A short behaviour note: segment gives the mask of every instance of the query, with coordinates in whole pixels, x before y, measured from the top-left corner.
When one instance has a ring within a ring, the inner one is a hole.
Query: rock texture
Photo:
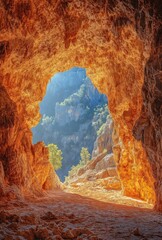
[[[8,239],[13,240],[17,239],[32,240],[40,239],[43,240],[63,240],[67,239],[82,240],[115,240],[121,240],[138,239],[161,240],[162,236],[162,220],[161,215],[146,208],[150,208],[149,205],[141,201],[118,195],[116,191],[111,200],[111,196],[99,193],[95,192],[92,198],[64,192],[58,191],[52,192],[48,196],[33,202],[23,202],[17,201],[5,202],[0,202],[0,206],[2,204],[3,208],[0,212],[0,239],[4,240]]]
[[[161,136],[162,132],[162,76],[161,72],[162,68],[162,60],[160,56],[162,47],[162,28],[155,29],[155,35],[154,40],[152,44],[152,50],[148,61],[145,67],[145,75],[144,84],[142,89],[143,95],[143,103],[141,112],[140,116],[135,125],[133,131],[136,138],[142,142],[147,154],[148,158],[150,159],[151,167],[153,170],[154,179],[156,179],[155,184],[155,188],[157,199],[156,208],[162,211],[162,171],[161,173],[162,167],[162,140]]]
[[[114,157],[112,151],[113,144],[112,139],[113,124],[112,120],[109,115],[106,122],[105,126],[102,132],[98,137],[94,145],[93,154],[93,158],[85,165],[81,167],[77,170],[70,173],[66,179],[65,183],[67,186],[67,188],[77,188],[79,193],[80,192],[84,192],[84,190],[89,189],[100,189],[100,191],[109,190],[121,190],[121,184],[120,180],[118,176],[116,164],[114,160]]]
[[[114,151],[120,177],[125,194],[142,198],[154,203],[156,200],[156,209],[162,209],[162,201],[161,158],[162,154],[161,145],[161,109],[158,113],[161,106],[161,98],[159,94],[161,83],[161,65],[160,61],[161,31],[160,27],[161,15],[161,0],[136,1],[126,0],[121,1],[117,0],[102,1],[98,0],[60,0],[56,1],[36,0],[14,0],[8,1],[0,0],[0,79],[1,93],[0,122],[0,157],[3,167],[1,174],[2,185],[10,185],[14,184],[25,191],[31,187],[36,190],[43,187],[35,175],[33,168],[35,152],[31,142],[31,135],[30,128],[38,123],[40,117],[38,105],[44,95],[47,84],[51,76],[57,72],[66,70],[74,66],[85,67],[90,78],[100,91],[107,94],[109,98],[109,107],[114,121],[115,129],[114,140],[115,144]],[[137,139],[133,137],[132,131],[135,124],[134,133]],[[151,144],[154,138],[157,144]],[[47,176],[50,170],[47,166]],[[44,159],[40,164],[44,165]]]
[[[107,154],[103,153],[101,154],[100,154],[89,162],[87,165],[79,169],[76,173],[71,176],[69,176],[66,180],[65,184],[67,185],[67,188],[78,188],[78,192],[82,192],[82,186],[86,189],[91,189],[95,190],[96,189],[100,189],[100,191],[107,190],[121,190],[121,185],[119,177],[118,177],[116,165],[114,161],[113,154]]]
[[[112,153],[113,142],[112,139],[113,126],[113,122],[110,116],[110,114],[107,118],[106,122],[103,129],[101,133],[97,138],[94,144],[94,146],[92,154],[92,158],[93,158],[102,153],[105,151],[108,153]]]

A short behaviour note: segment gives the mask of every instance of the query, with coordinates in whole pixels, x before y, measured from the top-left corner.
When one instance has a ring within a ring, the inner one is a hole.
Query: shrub
[[[50,144],[48,145],[49,155],[49,159],[52,164],[53,165],[55,170],[57,170],[61,168],[62,166],[62,158],[63,160],[62,156],[62,152],[59,148],[58,150],[58,146],[54,144]]]

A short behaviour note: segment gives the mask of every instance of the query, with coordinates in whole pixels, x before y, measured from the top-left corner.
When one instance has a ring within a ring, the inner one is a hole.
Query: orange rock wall
[[[33,191],[44,188],[49,189],[59,186],[53,181],[52,185],[48,185],[48,178],[51,166],[47,162],[47,156],[46,151],[42,144],[38,146],[32,146],[32,139],[30,128],[36,125],[40,119],[39,110],[39,103],[43,98],[49,79],[57,72],[63,71],[75,66],[85,67],[90,78],[100,91],[108,95],[109,101],[109,107],[115,124],[114,143],[115,141],[114,151],[119,173],[123,186],[123,190],[126,195],[143,198],[151,202],[155,201],[156,188],[159,183],[160,173],[152,167],[152,157],[132,135],[132,129],[140,115],[143,101],[142,96],[142,88],[144,81],[144,74],[146,83],[148,78],[144,70],[153,48],[154,37],[160,22],[160,11],[158,12],[160,1],[143,3],[143,1],[95,0],[22,0],[0,0],[0,84],[2,93],[0,111],[0,157],[3,167],[4,174],[1,185],[17,184],[26,192],[32,185]],[[162,196],[157,198],[158,202],[162,201]],[[38,169],[34,163],[38,163]]]
[[[152,44],[152,50],[148,61],[145,67],[145,75],[144,84],[142,89],[143,95],[143,103],[141,113],[133,129],[133,134],[136,138],[142,142],[143,146],[146,150],[147,155],[149,160],[155,181],[155,191],[157,200],[156,203],[155,208],[162,211],[162,170],[161,172],[162,166],[162,139],[161,135],[162,131],[162,70],[161,72],[162,66],[160,56],[162,49],[162,25],[156,29],[153,43]],[[159,5],[159,11],[161,11]]]

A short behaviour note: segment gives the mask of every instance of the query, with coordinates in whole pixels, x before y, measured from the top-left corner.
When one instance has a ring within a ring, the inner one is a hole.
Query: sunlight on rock
[[[113,138],[113,154],[117,172],[110,171],[114,178],[117,173],[116,181],[120,180],[122,194],[127,197],[143,200],[153,205],[155,210],[162,211],[162,135],[161,131],[162,121],[162,87],[161,54],[162,32],[161,28],[162,12],[161,0],[136,1],[128,0],[56,0],[0,0],[0,201],[1,205],[0,220],[0,239],[105,239],[134,239],[139,237],[143,239],[162,239],[162,227],[161,215],[148,209],[141,209],[109,203],[58,190],[64,187],[58,177],[49,161],[47,149],[43,143],[39,142],[33,145],[31,128],[35,127],[40,121],[39,105],[45,95],[47,85],[52,77],[56,74],[70,69],[75,66],[85,68],[87,75],[97,89],[109,98],[109,109],[114,123]],[[102,172],[92,184],[101,180],[104,187],[104,177],[106,173]],[[40,219],[47,215],[56,220],[45,221]],[[85,180],[87,172],[82,169]],[[97,168],[102,168],[100,163]],[[32,221],[33,225],[27,223]],[[47,212],[51,212],[54,216]]]

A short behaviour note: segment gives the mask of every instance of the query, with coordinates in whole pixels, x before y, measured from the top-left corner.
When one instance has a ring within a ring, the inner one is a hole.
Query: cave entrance
[[[121,190],[121,186],[119,178],[117,174],[116,166],[113,158],[112,147],[113,146],[112,137],[113,124],[112,119],[108,110],[108,101],[106,95],[100,94],[86,74],[86,69],[75,67],[67,71],[54,75],[47,87],[46,95],[45,96],[40,104],[40,112],[42,116],[41,120],[37,126],[32,129],[33,135],[33,143],[35,144],[40,141],[43,141],[49,150],[49,157],[61,181],[65,183],[65,185],[76,189],[81,187],[85,189],[92,188],[93,190],[100,187],[103,191],[110,190]]]
[[[63,182],[69,171],[69,177],[73,175],[91,159],[100,155],[112,154],[112,121],[107,105],[108,103],[106,95],[100,93],[94,86],[86,74],[86,69],[75,67],[65,72],[56,74],[51,80],[47,87],[46,95],[45,96],[40,104],[40,112],[42,116],[40,123],[36,127],[32,129],[33,135],[33,142],[34,144],[42,140],[48,148],[52,150],[52,146],[49,144],[55,144],[62,152],[62,160],[54,153],[52,162],[57,173]],[[82,160],[80,163],[80,159],[82,155]],[[57,160],[58,157],[61,160]]]
[[[38,112],[38,104],[45,93],[46,84],[54,73],[60,72],[73,66],[79,66],[86,67],[88,75],[98,89],[109,97],[109,108],[114,121],[115,131],[115,145],[114,154],[125,195],[137,197],[156,204],[156,209],[161,209],[162,204],[160,162],[161,157],[160,150],[160,143],[159,128],[160,124],[159,111],[160,106],[159,93],[161,86],[159,82],[159,62],[160,36],[161,30],[158,23],[159,16],[156,12],[158,4],[147,4],[147,1],[134,1],[141,4],[135,4],[131,1],[84,1],[58,1],[38,1],[35,5],[33,0],[29,5],[26,0],[22,5],[15,1],[2,1],[0,7],[2,15],[0,51],[1,69],[1,115],[0,126],[1,130],[0,143],[2,184],[21,186],[30,190],[31,186],[36,191],[40,190],[49,177],[49,165],[46,161],[46,176],[41,177],[45,163],[40,161],[44,147],[40,144],[35,146],[31,145],[31,133],[29,129],[37,123],[39,117]],[[37,162],[41,164],[37,170]],[[152,27],[156,25],[156,30]],[[153,85],[157,87],[148,87]],[[157,138],[157,144],[154,143]]]
[[[83,195],[101,200],[111,201],[119,203],[125,203],[129,204],[134,199],[123,197],[123,191],[119,176],[118,176],[116,164],[114,160],[112,135],[113,129],[113,122],[108,109],[108,103],[107,96],[99,92],[87,76],[85,68],[75,67],[67,71],[58,73],[53,76],[48,84],[45,96],[40,104],[40,112],[42,117],[38,125],[32,129],[33,135],[33,143],[44,142],[49,151],[49,158],[60,179],[64,184],[66,191],[74,192]],[[137,199],[134,205],[138,206],[141,204]]]

